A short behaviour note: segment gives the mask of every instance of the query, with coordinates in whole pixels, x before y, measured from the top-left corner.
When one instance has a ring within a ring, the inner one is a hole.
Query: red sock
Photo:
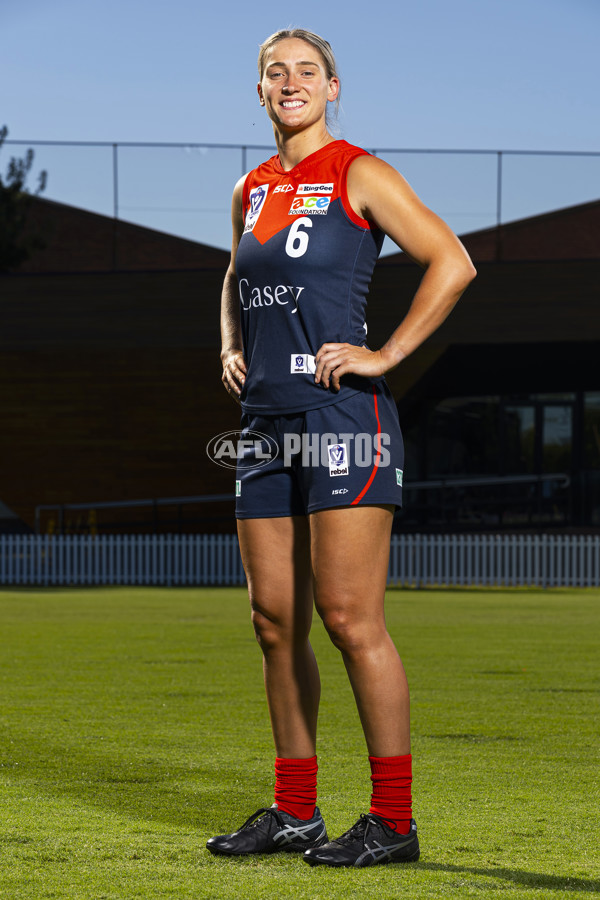
[[[306,759],[275,758],[275,792],[274,797],[279,810],[299,819],[307,820],[313,817],[316,803],[317,791],[317,756]]]
[[[412,772],[412,755],[408,755],[382,758],[374,757],[369,757],[373,787],[370,812],[379,816],[393,829],[399,833],[404,834],[409,833],[412,814],[412,798],[411,794]]]

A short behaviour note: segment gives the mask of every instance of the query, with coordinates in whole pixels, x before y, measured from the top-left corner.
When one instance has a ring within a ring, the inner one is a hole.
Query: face
[[[284,129],[292,129],[324,120],[327,102],[336,99],[339,91],[339,82],[337,78],[328,79],[324,60],[319,50],[303,40],[294,38],[279,41],[271,49],[266,57],[263,76],[257,87],[261,105],[265,106],[268,114],[274,124]]]

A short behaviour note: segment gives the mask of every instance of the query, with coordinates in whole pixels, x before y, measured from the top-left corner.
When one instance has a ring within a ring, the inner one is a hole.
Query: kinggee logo
[[[309,184],[303,183],[298,186],[297,194],[333,194],[334,183]]]
[[[239,461],[245,468],[255,468],[265,466],[278,456],[279,448],[275,440],[264,434],[257,431],[249,430],[244,432],[238,431],[230,431],[222,433],[212,438],[207,445],[206,450],[207,454],[211,460],[220,466],[235,470]]]

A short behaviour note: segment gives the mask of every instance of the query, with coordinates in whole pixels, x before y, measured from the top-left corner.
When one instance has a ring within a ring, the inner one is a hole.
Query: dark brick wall
[[[233,474],[210,463],[204,450],[212,435],[239,426],[239,408],[226,394],[220,382],[219,343],[219,296],[228,254],[119,222],[118,272],[113,272],[113,220],[43,201],[36,201],[37,223],[54,231],[50,246],[18,273],[0,276],[0,499],[32,526],[36,504],[137,499],[231,492]],[[600,258],[597,225],[600,204],[533,220],[542,228],[537,237],[519,224],[520,248],[535,260],[534,247],[542,248],[549,260],[493,262],[493,232],[470,236],[479,275],[441,330],[387,378],[397,399],[404,398],[450,346],[528,343],[562,344],[600,340]],[[373,347],[383,343],[401,320],[419,283],[420,269],[389,257],[377,266],[369,301],[369,340]],[[591,243],[566,241],[566,222],[574,235],[588,229]],[[578,254],[575,260],[551,257],[558,247]],[[224,527],[234,527],[228,508]],[[557,244],[549,240],[553,228]]]

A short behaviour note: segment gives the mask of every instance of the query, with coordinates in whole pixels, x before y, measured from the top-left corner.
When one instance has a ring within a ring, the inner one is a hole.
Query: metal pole
[[[112,154],[113,168],[113,214],[115,219],[118,219],[119,213],[118,182],[118,144],[114,142],[112,146],[113,150]]]
[[[244,144],[241,148],[242,170],[242,176],[246,174],[247,170],[247,148]]]
[[[497,261],[501,260],[503,255],[502,250],[502,237],[501,233],[502,217],[502,170],[503,154],[500,150],[497,154],[497,177],[496,218],[496,257]]]
[[[503,155],[502,151],[498,151],[497,156],[497,201],[496,199],[497,207],[497,226],[499,227],[502,222],[502,169]]]
[[[113,272],[117,267],[118,223],[119,209],[118,182],[118,144],[113,142],[112,149],[113,187],[113,235],[112,258],[112,266]]]

